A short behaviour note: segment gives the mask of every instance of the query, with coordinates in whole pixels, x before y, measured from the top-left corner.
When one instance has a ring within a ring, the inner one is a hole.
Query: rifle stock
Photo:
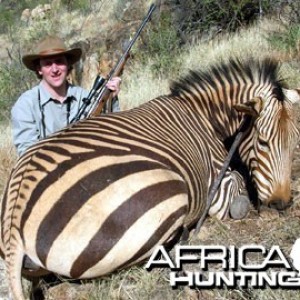
[[[149,20],[152,14],[156,7],[153,3],[150,7],[148,12],[134,36],[129,43],[126,49],[114,68],[112,69],[104,83],[101,88],[98,92],[94,97],[95,98],[87,115],[87,117],[91,116],[92,117],[100,115],[104,109],[106,104],[112,102],[112,92],[106,87],[106,83],[111,79],[116,76],[120,76],[122,72],[127,60],[129,56],[130,51],[133,45],[141,33],[141,32]]]
[[[111,112],[112,100],[112,91],[111,91],[105,86],[103,86],[99,93],[98,92],[97,98],[94,104],[91,108],[88,115],[92,117],[100,115],[105,109],[108,103],[108,112]],[[118,76],[120,76],[122,72],[128,58],[129,58],[129,54],[128,52],[125,58],[124,55],[123,55],[113,70],[109,73],[108,78],[106,81],[106,83],[112,78]]]
[[[112,92],[106,87],[104,87],[104,89],[102,93],[101,92],[101,97],[99,97],[99,99],[96,103],[97,105],[91,108],[91,109],[88,115],[92,117],[100,115],[105,109],[105,107],[107,104],[108,103],[110,108],[111,104],[112,98]],[[110,112],[110,109],[107,110]]]

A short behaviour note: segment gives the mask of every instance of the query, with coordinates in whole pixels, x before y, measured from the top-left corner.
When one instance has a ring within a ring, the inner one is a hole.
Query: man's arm
[[[16,148],[19,155],[21,155],[26,151],[28,147],[32,145],[39,140],[40,136],[38,122],[35,118],[34,114],[30,100],[26,95],[22,95],[18,100],[13,107],[11,111],[11,116],[13,136],[13,142]]]

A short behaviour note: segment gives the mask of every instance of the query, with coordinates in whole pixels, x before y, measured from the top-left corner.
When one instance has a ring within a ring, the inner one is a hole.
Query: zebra
[[[0,249],[7,266],[9,283],[14,299],[24,299],[21,278],[24,260],[30,261],[36,268],[28,271],[33,276],[41,271],[57,273],[68,277],[81,279],[98,277],[141,262],[148,258],[156,246],[170,244],[174,242],[183,228],[192,229],[207,207],[207,198],[211,187],[221,168],[233,138],[244,118],[248,118],[245,136],[235,155],[239,163],[228,168],[209,209],[209,215],[222,219],[229,217],[229,207],[234,200],[247,192],[248,180],[236,166],[242,164],[255,188],[258,199],[264,204],[281,210],[291,206],[291,191],[290,182],[292,155],[299,137],[292,105],[300,100],[299,91],[287,89],[279,75],[279,63],[270,58],[243,60],[239,58],[233,58],[211,66],[207,71],[192,71],[170,84],[170,92],[132,109],[82,120],[32,146],[18,161],[11,173],[1,203],[1,230]]]

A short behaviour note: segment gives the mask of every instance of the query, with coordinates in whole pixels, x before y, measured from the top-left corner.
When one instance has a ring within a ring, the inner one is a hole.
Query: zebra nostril
[[[291,200],[288,202],[284,201],[280,199],[276,199],[276,200],[271,201],[268,206],[271,208],[281,211],[282,210],[284,210],[288,208],[292,205],[293,201]]]

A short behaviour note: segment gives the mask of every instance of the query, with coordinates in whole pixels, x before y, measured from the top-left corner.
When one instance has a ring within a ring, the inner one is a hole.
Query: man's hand
[[[106,87],[110,90],[112,91],[112,95],[113,97],[117,96],[120,90],[121,80],[121,78],[119,77],[113,77],[112,79],[107,82]]]

